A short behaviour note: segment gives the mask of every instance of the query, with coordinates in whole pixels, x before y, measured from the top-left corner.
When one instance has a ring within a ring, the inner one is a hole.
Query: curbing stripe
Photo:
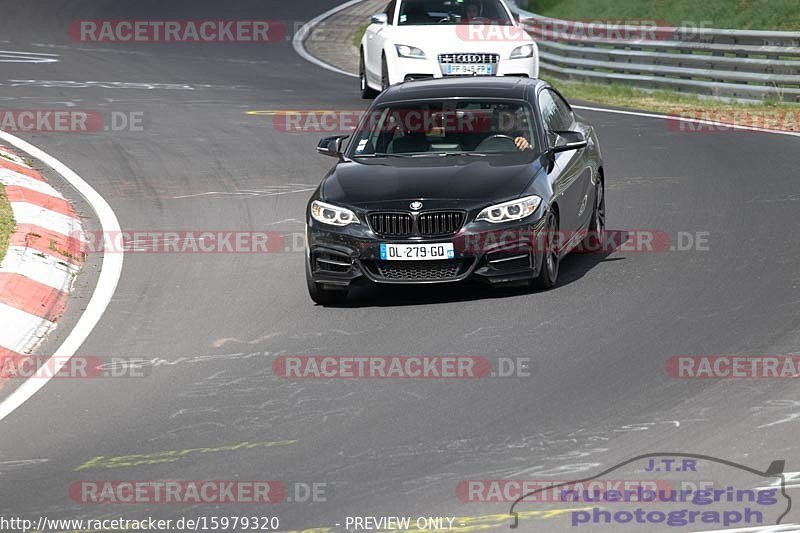
[[[6,169],[15,172],[22,174],[36,180],[44,182],[46,181],[41,175],[40,173],[34,170],[27,166],[22,165],[9,160],[3,157],[0,157],[0,168]]]
[[[0,168],[0,183],[6,186],[18,186],[33,190],[37,192],[58,198],[64,197],[46,182],[37,180],[29,176],[4,168]]]
[[[52,196],[20,186],[8,186],[6,189],[6,196],[10,202],[22,202],[35,205],[71,218],[78,219],[79,217],[75,212],[70,202],[65,199]]]
[[[47,209],[43,207],[25,202],[13,202],[11,205],[15,220],[19,224],[36,224],[57,233],[60,233],[66,236],[75,235],[81,233],[81,225],[78,219]]]
[[[32,280],[58,290],[66,292],[70,290],[74,277],[79,271],[80,267],[66,263],[52,256],[46,255],[28,248],[15,246],[9,246],[6,257],[0,266],[0,273],[21,274]]]
[[[22,158],[15,153],[0,145],[0,158],[13,161],[20,166],[27,168],[32,168]]]
[[[85,261],[86,251],[86,241],[70,236],[63,235],[33,224],[18,224],[10,237],[9,246],[26,247],[78,266]]]
[[[0,346],[18,353],[28,353],[41,341],[48,332],[55,328],[56,324],[0,302],[0,322],[4,327],[0,328]]]
[[[32,280],[21,274],[6,273],[0,272],[0,303],[2,303],[43,319],[53,322],[63,314],[67,304],[68,294]]]
[[[124,253],[114,254],[104,254],[99,268],[100,274],[94,291],[75,325],[47,362],[48,368],[39,370],[0,402],[0,421],[5,419],[40,390],[67,364],[94,329],[110,304],[120,279],[124,261]],[[103,232],[107,234],[121,233],[121,229],[114,211],[102,196],[74,171],[52,156],[22,139],[4,131],[0,131],[1,139],[51,168],[82,195],[97,215]],[[19,346],[0,340],[0,345],[20,353],[30,353],[41,340],[46,331],[55,327],[55,323],[36,318],[39,322],[36,330],[23,342],[15,341]],[[0,312],[19,319],[23,312],[1,305]],[[79,268],[59,260],[58,264],[70,271],[70,281]],[[9,179],[8,174],[15,174],[4,168],[0,174],[0,179]],[[0,328],[0,334],[12,328]],[[58,260],[50,256],[51,261]],[[57,193],[52,196],[62,197]]]

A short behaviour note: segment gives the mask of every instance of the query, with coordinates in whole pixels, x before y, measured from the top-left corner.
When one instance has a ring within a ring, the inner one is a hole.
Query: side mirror
[[[551,153],[557,153],[582,149],[588,146],[588,141],[583,133],[578,131],[555,131],[557,132],[550,132],[555,135],[555,141],[551,149]]]
[[[380,13],[372,15],[371,19],[371,23],[375,24],[384,25],[388,24],[388,15],[385,13]]]
[[[341,157],[341,150],[342,142],[350,136],[348,135],[340,135],[338,136],[326,137],[320,140],[316,149],[318,153],[333,157]]]

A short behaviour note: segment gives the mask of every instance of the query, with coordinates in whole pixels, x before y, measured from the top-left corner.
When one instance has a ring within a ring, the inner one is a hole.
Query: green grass
[[[668,24],[675,26],[687,25],[719,28],[796,30],[800,29],[800,5],[797,0],[597,0],[529,0],[529,10],[547,16],[558,18],[578,20],[605,19],[617,20],[622,19],[635,20],[639,19],[663,21]]]
[[[15,227],[15,223],[12,210],[11,209],[11,205],[6,196],[4,186],[0,183],[0,262],[4,257],[8,247],[9,237]]]
[[[365,22],[359,26],[357,30],[353,35],[352,43],[354,47],[359,48],[361,43],[362,38],[367,28],[370,24],[370,22]]]

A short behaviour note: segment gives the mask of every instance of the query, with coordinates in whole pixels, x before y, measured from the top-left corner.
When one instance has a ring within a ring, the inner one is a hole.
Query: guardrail
[[[525,28],[537,41],[540,51],[540,68],[544,72],[567,78],[598,82],[617,82],[649,89],[666,89],[739,99],[771,99],[781,101],[800,102],[800,32],[772,31],[754,31],[662,26],[656,24],[620,25],[599,21],[595,23],[562,20],[545,17],[512,6]]]

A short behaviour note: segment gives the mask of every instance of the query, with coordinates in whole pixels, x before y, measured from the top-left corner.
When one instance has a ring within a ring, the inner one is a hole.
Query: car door
[[[560,222],[560,229],[570,236],[581,228],[585,214],[590,205],[586,190],[586,185],[582,182],[587,181],[585,174],[588,170],[590,180],[591,172],[586,163],[585,150],[573,150],[555,154],[555,165],[559,168],[552,186],[559,206]],[[575,125],[574,114],[564,100],[554,91],[548,88],[543,88],[538,94],[538,103],[548,142],[552,146],[556,141],[557,136],[555,132],[572,130]]]
[[[591,217],[594,204],[594,186],[592,181],[593,173],[590,152],[587,148],[565,153],[571,158],[560,158],[564,162],[568,161],[574,167],[570,170],[576,177],[571,187],[576,192],[575,198],[578,202],[576,229],[581,229],[587,226]],[[589,130],[580,123],[566,100],[556,91],[552,89],[548,89],[552,95],[560,114],[562,124],[569,124],[568,130],[580,132],[589,139]]]
[[[365,64],[368,80],[375,85],[381,86],[381,65],[382,52],[386,43],[391,37],[392,29],[394,28],[396,8],[400,0],[392,0],[387,6],[383,13],[387,15],[388,20],[388,24],[370,24],[365,32],[366,39],[365,54]]]

